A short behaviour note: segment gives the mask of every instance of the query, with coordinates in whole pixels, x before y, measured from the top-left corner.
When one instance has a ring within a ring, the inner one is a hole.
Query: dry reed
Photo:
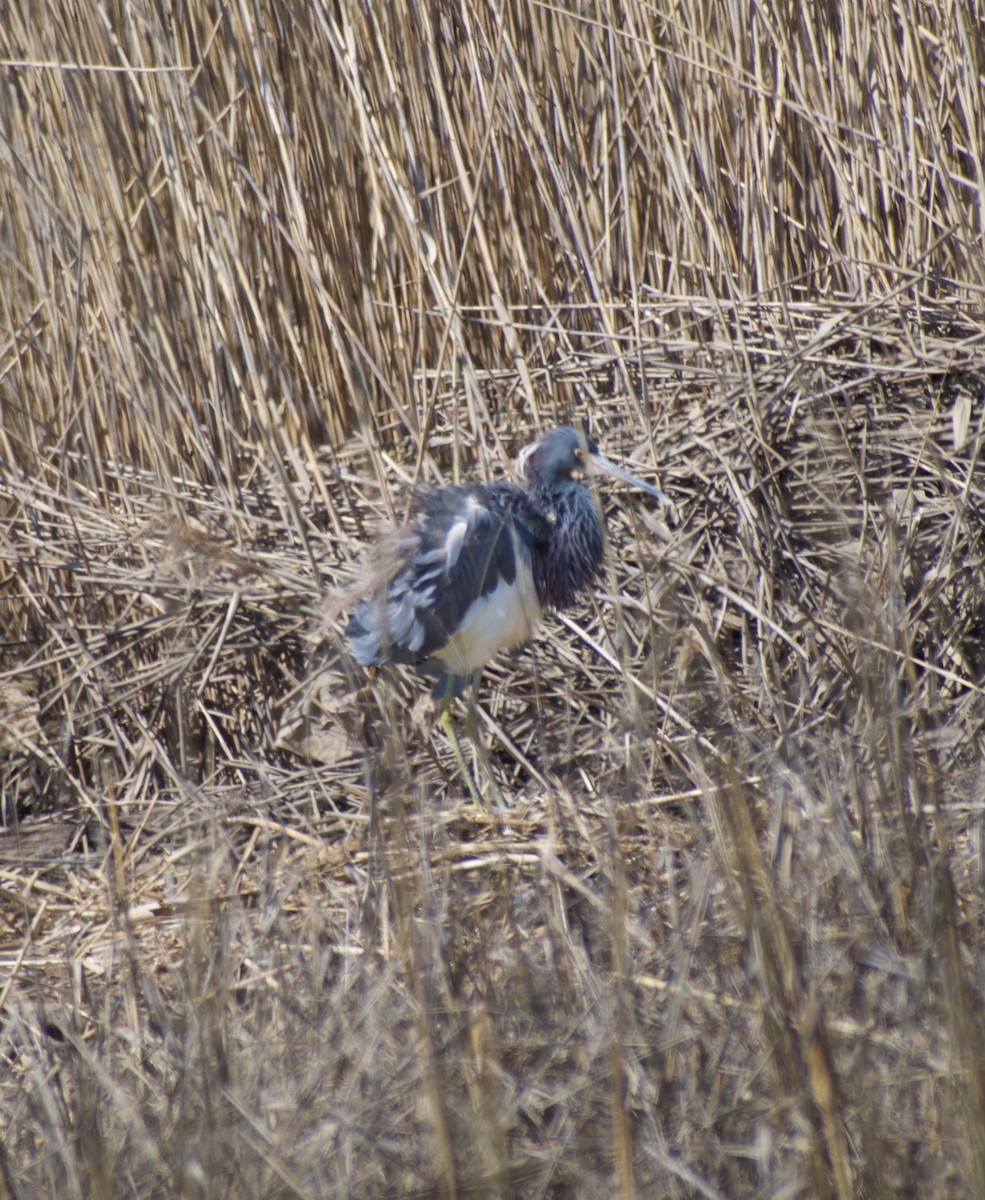
[[[0,23],[3,288],[0,294],[0,1100],[0,1197],[949,1197],[985,1195],[983,679],[985,28],[976,4],[575,4],[187,4],[34,5],[11,0]],[[629,455],[680,501],[674,517],[609,492],[610,571],[599,593],[524,650],[491,664],[479,696],[479,731],[509,808],[495,815],[470,806],[448,750],[421,715],[421,683],[395,672],[364,686],[340,643],[341,616],[367,542],[401,512],[414,482],[500,476],[517,448],[556,421],[585,418],[607,451]]]

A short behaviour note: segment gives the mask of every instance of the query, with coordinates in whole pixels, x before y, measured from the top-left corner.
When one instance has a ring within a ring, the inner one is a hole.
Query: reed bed
[[[985,1195],[984,475],[985,33],[976,5],[639,4],[280,4],[46,6],[13,1],[2,12],[0,128],[0,816],[0,1197],[872,1197]],[[417,483],[507,477],[516,450],[560,421],[586,422],[603,447],[675,496],[675,511],[605,488],[610,566],[596,594],[487,669],[465,747],[484,746],[506,808],[473,805],[417,678],[397,669],[367,679],[347,657],[343,622],[372,565],[371,544],[402,515]]]

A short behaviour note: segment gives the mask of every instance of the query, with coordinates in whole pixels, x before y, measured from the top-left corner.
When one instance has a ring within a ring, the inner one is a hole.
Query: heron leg
[[[492,765],[485,744],[480,736],[478,726],[478,706],[477,702],[478,688],[481,671],[476,671],[473,677],[469,696],[468,707],[467,729],[489,782],[493,800],[493,806],[496,811],[506,808],[505,799],[493,772]]]
[[[451,690],[449,689],[442,701],[438,724],[451,746],[459,769],[465,781],[472,799],[477,806],[484,808],[485,804],[477,789],[470,770],[466,762],[459,743],[450,711]]]

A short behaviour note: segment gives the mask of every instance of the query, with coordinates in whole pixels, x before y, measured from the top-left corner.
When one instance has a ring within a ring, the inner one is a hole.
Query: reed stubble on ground
[[[184,1196],[975,1197],[985,1194],[982,846],[983,29],[974,5],[874,6],[490,6],[458,5],[47,6],[6,5],[0,38],[3,286],[0,290],[0,917],[0,1196]],[[419,682],[386,672],[368,685],[346,664],[338,632],[368,543],[401,512],[413,482],[502,476],[514,451],[555,422],[586,417],[606,452],[627,455],[680,501],[672,516],[608,492],[610,571],[596,595],[486,673],[477,720],[508,809],[495,815],[470,806],[447,748],[421,715]]]

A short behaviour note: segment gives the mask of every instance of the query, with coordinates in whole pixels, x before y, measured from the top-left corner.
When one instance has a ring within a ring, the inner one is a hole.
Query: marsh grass
[[[0,377],[0,1109],[0,1197],[978,1197],[985,1194],[983,815],[983,265],[985,38],[976,6],[786,5],[418,5],[49,5],[7,4],[2,19]],[[504,476],[513,452],[553,422],[588,418],[599,441],[676,496],[674,514],[608,489],[609,571],[598,593],[485,673],[476,720],[508,808],[495,814],[472,806],[411,675],[355,672],[339,635],[372,540],[403,513],[414,482]]]

